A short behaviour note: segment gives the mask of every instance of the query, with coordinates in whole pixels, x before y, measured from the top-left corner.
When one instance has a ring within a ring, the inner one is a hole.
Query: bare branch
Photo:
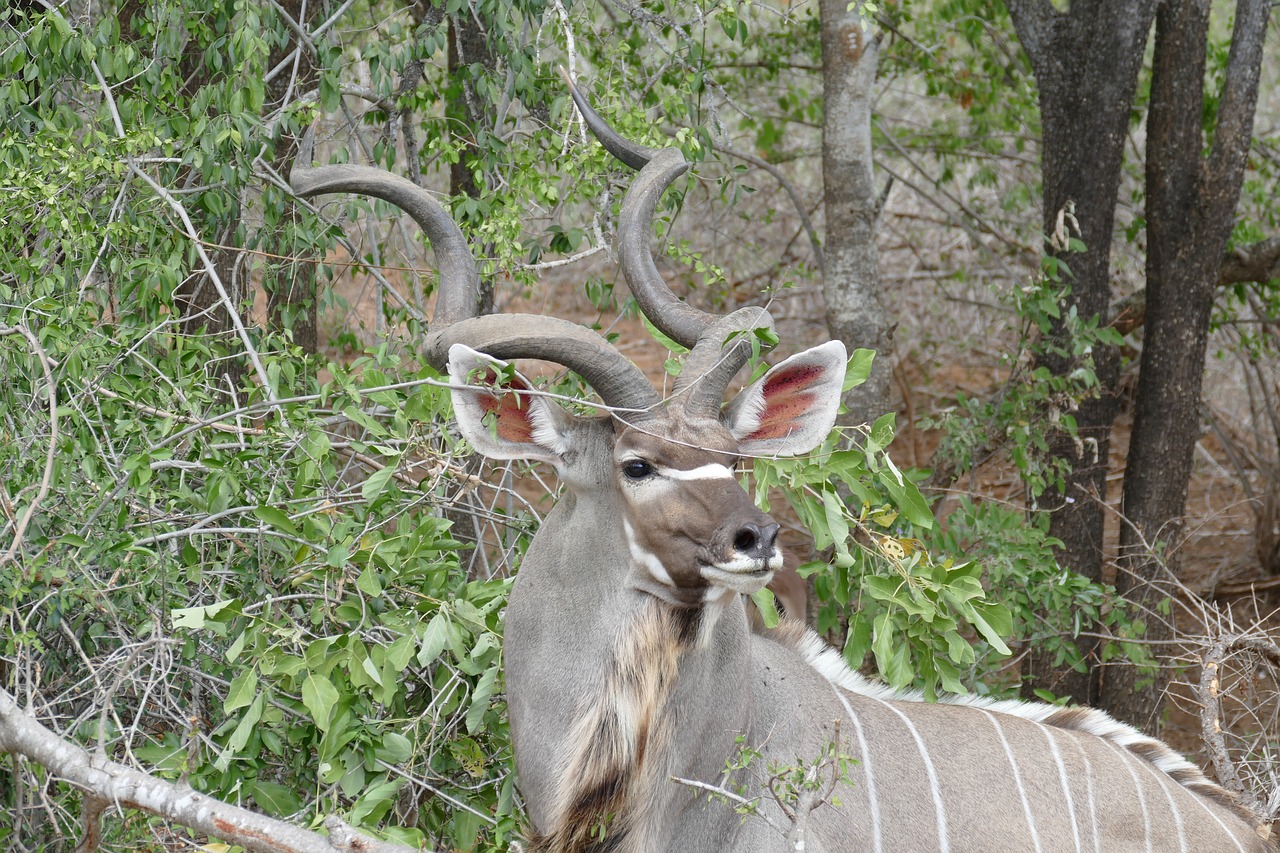
[[[137,809],[259,853],[411,853],[413,848],[364,837],[337,820],[326,821],[329,837],[205,796],[183,785],[159,779],[120,764],[93,756],[86,750],[58,736],[23,712],[12,695],[0,688],[0,750],[25,756],[87,794],[89,799],[124,808]],[[83,840],[79,848],[87,852],[95,848]],[[86,816],[96,809],[86,808]]]
[[[183,227],[204,267],[209,281],[213,284],[250,361],[254,367],[263,391],[268,399],[274,401],[276,396],[263,364],[240,316],[240,312],[223,284],[213,261],[204,250],[203,242],[185,208],[171,193],[134,164],[129,163],[130,171],[140,178],[170,207],[183,223]]]
[[[720,144],[718,148],[726,154],[745,161],[768,172],[781,186],[793,205],[811,244],[816,264],[820,272],[825,272],[825,260],[821,242],[819,237],[793,183],[776,166],[761,158],[749,153],[740,151]]]
[[[50,487],[58,438],[57,397],[56,388],[50,367],[50,360],[36,336],[25,326],[19,325],[14,327],[0,326],[0,337],[15,334],[19,334],[26,338],[39,360],[43,371],[47,389],[50,423],[50,434],[44,471],[38,492],[33,498],[16,524],[14,536],[9,548],[0,557],[0,567],[14,558],[21,545],[25,531],[37,508],[47,495]]]
[[[1241,283],[1264,282],[1280,277],[1280,237],[1273,237],[1266,240],[1240,247],[1226,254],[1219,269],[1217,284],[1221,288]],[[1116,303],[1111,309],[1112,327],[1122,334],[1127,334],[1144,325],[1146,312],[1146,292],[1143,288]]]
[[[1229,756],[1222,731],[1220,702],[1221,690],[1220,676],[1223,664],[1230,655],[1244,650],[1259,655],[1276,666],[1280,666],[1280,646],[1268,639],[1255,635],[1233,635],[1221,637],[1207,648],[1203,654],[1198,692],[1201,703],[1201,731],[1221,784],[1241,798],[1247,808],[1259,815],[1265,815],[1266,807],[1241,780],[1236,766]]]

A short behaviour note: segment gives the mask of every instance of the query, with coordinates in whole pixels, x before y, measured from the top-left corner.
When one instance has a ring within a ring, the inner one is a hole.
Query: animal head
[[[492,458],[547,461],[582,500],[605,500],[616,510],[628,553],[608,557],[632,560],[636,585],[673,604],[694,605],[729,594],[754,592],[766,584],[783,559],[775,543],[779,525],[756,507],[737,479],[736,468],[744,457],[801,455],[820,444],[834,423],[845,366],[844,345],[832,341],[786,359],[741,391],[719,412],[692,410],[678,397],[645,411],[618,411],[591,419],[572,415],[503,362],[460,343],[450,347],[448,364],[454,403],[461,431],[477,451]]]
[[[290,180],[299,196],[350,191],[386,200],[409,213],[429,237],[440,273],[438,302],[422,351],[428,363],[450,374],[456,411],[462,430],[478,451],[494,458],[551,462],[579,500],[608,500],[624,537],[627,554],[604,553],[601,559],[632,560],[636,584],[672,603],[690,605],[762,587],[781,562],[775,544],[777,524],[757,509],[736,480],[734,469],[743,457],[793,455],[809,451],[824,439],[834,422],[844,375],[845,350],[838,341],[787,358],[724,405],[725,390],[753,353],[752,341],[768,338],[774,322],[763,308],[744,308],[722,317],[687,305],[673,294],[657,270],[649,245],[656,202],[689,165],[678,148],[648,149],[629,142],[610,129],[574,88],[570,90],[591,131],[617,159],[640,171],[621,204],[617,243],[620,265],[640,309],[661,333],[691,349],[669,399],[663,399],[635,365],[598,333],[560,318],[537,315],[478,315],[479,274],[467,240],[449,214],[431,195],[404,177],[361,165],[296,166]],[[599,418],[577,418],[535,390],[503,360],[520,358],[549,360],[575,371],[600,396],[609,414]],[[312,141],[308,133],[296,163],[310,164]]]

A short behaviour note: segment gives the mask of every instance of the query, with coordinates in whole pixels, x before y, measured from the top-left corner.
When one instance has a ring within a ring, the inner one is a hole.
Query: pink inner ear
[[[529,386],[517,377],[500,385],[498,374],[490,369],[483,377],[476,376],[477,384],[493,384],[493,394],[478,394],[478,401],[485,416],[493,415],[497,437],[503,440],[523,444],[532,444],[535,426],[532,420],[532,409],[520,391],[529,390]]]
[[[800,429],[801,422],[811,409],[815,400],[815,395],[809,392],[823,381],[825,371],[819,366],[806,364],[768,375],[761,390],[764,397],[764,407],[759,426],[746,439],[756,441],[782,438]]]

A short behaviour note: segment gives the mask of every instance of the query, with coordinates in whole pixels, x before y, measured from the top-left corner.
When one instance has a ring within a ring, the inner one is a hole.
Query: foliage
[[[981,465],[994,448],[1005,448],[1034,502],[1051,486],[1063,489],[1067,462],[1049,453],[1049,442],[1054,434],[1063,434],[1076,443],[1080,458],[1089,458],[1089,449],[1077,434],[1074,412],[1084,399],[1096,396],[1100,390],[1093,358],[1094,347],[1119,345],[1121,338],[1114,330],[1100,324],[1098,317],[1080,318],[1073,306],[1062,311],[1069,287],[1061,282],[1061,259],[1045,258],[1046,273],[1033,283],[1008,294],[1018,325],[1018,346],[1000,356],[1007,376],[999,393],[975,399],[959,394],[955,408],[935,420],[927,420],[924,426],[941,428],[943,437],[936,460],[951,463],[957,475]],[[1051,354],[1070,365],[1070,369],[1057,374],[1044,365],[1042,359]],[[1058,342],[1047,334],[1053,321],[1061,321],[1070,332]]]
[[[321,245],[333,233],[326,222],[292,220],[270,167],[278,138],[311,109],[301,102],[266,102],[267,60],[291,32],[277,14],[254,5],[172,3],[71,23],[59,13],[5,13],[0,55],[8,81],[0,90],[0,118],[17,131],[0,139],[6,190],[0,269],[0,327],[31,332],[0,337],[0,479],[15,559],[0,558],[0,597],[5,685],[121,760],[133,760],[209,793],[301,819],[341,811],[353,825],[453,849],[504,848],[515,816],[499,667],[505,580],[469,577],[439,509],[467,479],[450,460],[447,398],[424,372],[385,346],[353,364],[324,364],[293,345],[290,324],[213,334],[201,326],[253,296],[231,286],[293,265],[260,256],[221,268],[228,294],[200,317],[187,318],[189,285],[210,280],[200,253],[265,240],[275,250]],[[55,784],[45,795],[4,773],[0,839],[30,848],[78,834],[73,792]],[[115,842],[134,849],[152,830],[131,822]],[[227,367],[252,362],[256,382]],[[13,520],[31,516],[21,535]]]
[[[459,163],[477,190],[448,200],[504,301],[531,290],[547,270],[607,250],[620,200],[620,168],[583,136],[556,69],[565,64],[624,135],[655,146],[675,140],[700,167],[665,197],[657,220],[659,261],[700,300],[732,305],[807,277],[812,260],[795,249],[799,209],[817,208],[817,130],[821,125],[819,22],[814,4],[481,2],[256,4],[242,0],[111,1],[78,15],[13,3],[0,13],[0,163],[0,331],[0,418],[0,678],[77,736],[210,792],[305,821],[334,810],[358,826],[448,849],[502,849],[518,823],[499,668],[505,573],[532,529],[531,514],[516,506],[485,508],[507,546],[492,573],[468,568],[458,499],[482,483],[453,457],[447,401],[409,353],[426,317],[435,278],[415,230],[382,204],[326,197],[312,210],[292,199],[285,182],[304,127],[317,127],[317,159],[381,164],[438,190]],[[961,689],[995,661],[1006,637],[1039,644],[1074,665],[1074,609],[1127,635],[1108,593],[1056,568],[1041,520],[991,504],[962,502],[939,524],[914,481],[887,453],[896,426],[889,416],[855,435],[836,436],[811,460],[757,460],[758,495],[766,506],[780,488],[831,558],[814,576],[829,631],[838,608],[853,607],[843,649],[856,666],[869,654],[891,683]],[[1005,11],[968,0],[874,4],[885,38],[878,156],[938,208],[947,227],[991,239],[967,257],[992,260],[999,298],[1016,312],[1000,395],[962,400],[940,423],[957,469],[970,471],[993,439],[1005,443],[1032,496],[1063,476],[1040,455],[1054,430],[1072,431],[1072,407],[1096,389],[1090,347],[1117,342],[1091,318],[1068,317],[1074,373],[1048,381],[1033,368],[1038,336],[1067,294],[1054,269],[1026,288],[1008,286],[1037,260],[1031,164],[1039,125],[1026,60],[1013,44]],[[0,843],[50,844],[75,829],[75,791],[22,785],[0,772]],[[1261,239],[1275,223],[1275,139],[1256,144],[1236,243]],[[576,266],[605,327],[616,309],[612,278]],[[317,354],[300,345],[302,317],[319,304],[333,323]],[[449,34],[473,22],[484,50],[449,67]],[[373,310],[349,310],[334,283],[375,293]],[[777,166],[802,192],[794,205],[755,164]],[[1276,290],[1237,289],[1267,323]],[[133,849],[158,829],[129,823],[114,842]],[[277,311],[275,296],[297,286],[299,301]],[[966,261],[950,280],[981,277]]]
[[[931,697],[940,687],[949,692],[966,693],[961,671],[976,664],[975,649],[962,630],[982,638],[982,653],[1009,654],[1003,639],[1013,629],[1009,609],[990,598],[981,583],[982,566],[976,562],[932,555],[920,538],[937,523],[914,481],[895,466],[886,449],[894,438],[894,415],[889,412],[859,437],[858,446],[848,446],[838,429],[816,453],[803,459],[755,459],[757,502],[768,511],[770,489],[779,488],[820,551],[830,551],[830,560],[800,567],[801,575],[812,575],[822,608],[817,620],[820,632],[837,628],[839,613],[849,615],[843,646],[845,658],[856,669],[870,652],[881,675],[894,687],[920,686]],[[847,385],[865,380],[873,353],[859,349],[851,359]]]
[[[1054,552],[1062,544],[1048,535],[1048,516],[1044,513],[1033,513],[992,500],[978,501],[964,495],[947,514],[946,521],[928,539],[929,547],[944,553],[962,553],[983,567],[983,577],[992,598],[1008,608],[1012,615],[1011,643],[1036,649],[1051,657],[1053,667],[1084,671],[1085,663],[1075,642],[1082,630],[1107,630],[1113,639],[1104,644],[1102,652],[1105,659],[1120,657],[1146,666],[1154,663],[1147,647],[1126,640],[1142,636],[1143,622],[1134,618],[1111,584],[1100,584],[1058,564]],[[1057,699],[1046,691],[1036,690],[1042,699],[1053,702]],[[985,685],[998,691],[1000,685]]]

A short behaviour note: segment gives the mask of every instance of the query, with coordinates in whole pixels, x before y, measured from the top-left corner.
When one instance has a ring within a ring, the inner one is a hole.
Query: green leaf
[[[482,674],[473,691],[471,704],[466,716],[465,722],[468,733],[475,734],[481,727],[484,715],[488,708],[490,700],[494,692],[500,666],[496,664],[489,668]]]
[[[445,612],[441,611],[436,613],[428,624],[423,636],[416,658],[419,666],[425,666],[436,660],[447,644],[449,636],[449,619]]]
[[[398,469],[399,458],[387,462],[386,466],[372,473],[362,485],[361,494],[365,501],[372,501],[384,492]]]
[[[408,738],[396,732],[385,732],[380,743],[376,749],[376,753],[378,758],[391,764],[402,764],[408,761],[413,753],[413,742]]]
[[[320,731],[328,731],[334,706],[339,702],[339,692],[325,676],[314,672],[309,672],[303,684],[302,691],[303,703],[307,708]]]
[[[230,737],[225,748],[216,762],[220,769],[225,770],[229,766],[232,759],[240,756],[241,752],[248,743],[261,719],[263,710],[265,706],[265,693],[259,693],[254,699],[241,719]]]
[[[852,558],[848,548],[849,526],[845,517],[846,509],[836,493],[829,489],[824,489],[821,493],[827,527],[839,562],[852,563]]]
[[[275,507],[260,505],[254,509],[254,515],[260,520],[273,527],[295,537],[301,537],[298,528],[285,512]]]
[[[896,413],[891,411],[878,418],[871,428],[867,441],[866,451],[868,455],[880,452],[891,444],[895,436]]]
[[[326,564],[334,568],[342,568],[346,563],[350,556],[349,546],[344,543],[338,543],[328,549],[326,556]]]
[[[229,714],[234,711],[251,703],[257,691],[258,675],[256,669],[250,668],[243,671],[233,679],[228,689],[227,697],[224,701],[224,712]]]
[[[906,642],[899,637],[890,613],[881,613],[874,619],[872,649],[878,669],[885,681],[895,688],[902,688],[910,684],[914,675],[910,664]]]
[[[371,562],[366,565],[357,578],[356,585],[361,591],[370,596],[380,596],[383,590],[382,584],[375,566]]]
[[[646,315],[641,312],[641,319],[645,328],[651,336],[670,352],[677,354],[683,354],[689,352],[688,348],[667,336],[655,327]]]
[[[174,628],[188,628],[196,631],[204,628],[207,622],[218,617],[221,612],[234,603],[235,599],[226,599],[213,604],[188,608],[179,608],[171,611],[171,617]]]
[[[772,591],[765,586],[750,595],[760,613],[766,628],[774,628],[779,624],[780,618],[776,608],[775,597]]]
[[[360,797],[352,808],[349,820],[354,825],[376,824],[395,805],[397,793],[406,781],[402,777],[397,779],[380,783],[370,788]]]
[[[927,503],[916,485],[901,475],[886,454],[884,458],[888,470],[878,473],[878,480],[890,494],[897,506],[911,523],[926,529],[931,529],[934,524],[932,513]]]
[[[859,348],[854,350],[849,359],[841,392],[846,392],[866,381],[870,374],[876,353],[871,349]]]
[[[252,783],[252,795],[255,803],[264,811],[276,817],[283,818],[295,814],[302,809],[303,803],[300,797],[290,788],[270,781],[257,780]]]
[[[974,604],[967,608],[967,617],[988,643],[1003,655],[1010,655],[1011,651],[1002,638],[1012,633],[1012,613],[1002,604],[993,603],[985,605]]]

